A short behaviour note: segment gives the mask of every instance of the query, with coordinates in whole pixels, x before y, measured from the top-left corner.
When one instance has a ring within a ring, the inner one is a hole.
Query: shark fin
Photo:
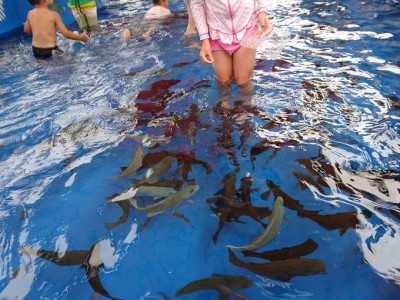
[[[89,278],[88,279],[89,283],[93,289],[94,291],[103,296],[113,300],[120,300],[122,299],[112,297],[104,288],[99,278],[98,274],[96,274],[96,275]]]

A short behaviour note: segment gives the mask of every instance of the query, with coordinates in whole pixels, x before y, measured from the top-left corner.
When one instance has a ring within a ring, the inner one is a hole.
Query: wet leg
[[[231,56],[225,51],[213,51],[214,63],[214,67],[215,75],[219,83],[226,84],[230,84],[231,80],[233,77],[233,63],[232,56]]]
[[[242,95],[249,98],[254,87],[253,81],[255,58],[256,49],[250,49],[241,47],[233,53],[233,64],[234,76],[236,84],[240,87]]]

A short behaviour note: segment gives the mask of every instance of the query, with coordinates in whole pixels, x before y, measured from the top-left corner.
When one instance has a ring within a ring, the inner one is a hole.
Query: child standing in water
[[[191,0],[184,0],[185,4],[186,4],[188,17],[188,22],[187,27],[185,32],[185,36],[192,36],[197,35],[197,32],[196,27],[194,22],[193,17],[191,10],[191,3],[190,5]]]
[[[53,50],[60,51],[57,46],[57,40],[56,29],[57,27],[63,36],[69,39],[87,42],[89,38],[85,33],[79,35],[69,31],[64,24],[59,14],[49,9],[53,5],[53,0],[28,0],[35,7],[27,14],[27,20],[24,24],[24,32],[33,34],[32,45],[34,57],[43,59],[51,57],[53,53]]]
[[[201,42],[201,48],[199,56],[204,64],[213,64],[216,77],[219,82],[223,85],[230,85],[233,78],[244,94],[249,94],[253,88],[253,76],[256,50],[247,48],[241,46],[241,42],[246,35],[256,31],[260,27],[264,32],[270,25],[267,14],[266,0],[191,0],[191,9]]]
[[[97,30],[98,28],[97,12],[96,1],[94,0],[68,0],[68,4],[75,19],[78,24],[79,28],[83,31],[87,31],[88,30],[92,32]]]

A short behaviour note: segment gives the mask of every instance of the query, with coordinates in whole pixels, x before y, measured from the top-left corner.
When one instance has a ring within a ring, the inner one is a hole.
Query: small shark
[[[215,290],[219,291],[221,295],[221,299],[227,299],[228,295],[231,295],[237,299],[246,299],[233,291],[233,289],[241,289],[248,288],[253,286],[253,282],[243,276],[221,275],[214,274],[212,277],[207,278],[191,282],[185,286],[180,289],[176,291],[175,296],[179,297],[187,294],[203,290]]]
[[[229,245],[227,247],[231,249],[242,250],[254,250],[262,247],[267,244],[274,239],[277,235],[281,225],[284,215],[284,202],[282,197],[276,197],[271,214],[270,222],[263,233],[256,239],[252,241],[249,245],[245,246],[238,247]]]
[[[43,250],[39,250],[26,246],[20,246],[21,255],[33,255],[54,263],[61,266],[66,266],[79,265],[85,269],[85,273],[90,285],[96,293],[113,300],[121,300],[112,296],[105,290],[100,280],[99,275],[100,270],[104,267],[104,262],[101,256],[102,247],[109,245],[109,240],[101,241],[93,245],[90,250],[84,250],[66,251],[65,253]]]

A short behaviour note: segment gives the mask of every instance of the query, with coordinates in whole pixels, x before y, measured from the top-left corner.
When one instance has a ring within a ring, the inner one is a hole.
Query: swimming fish
[[[237,300],[248,300],[248,299],[241,295],[240,295],[231,289],[223,285],[219,284],[216,287],[217,289],[220,293],[220,299],[223,300],[228,300],[229,296],[231,296],[235,298]]]
[[[134,155],[132,156],[131,161],[128,167],[124,168],[120,168],[122,169],[122,173],[119,176],[123,177],[130,176],[136,173],[142,165],[142,163],[144,156],[142,148],[138,145],[137,144]]]
[[[222,196],[224,200],[225,201],[231,206],[235,206],[237,207],[242,206],[236,194],[237,194],[236,189],[236,175],[234,174],[226,174],[223,180],[223,185]]]
[[[139,170],[146,169],[144,168],[149,168],[154,165],[156,164],[168,156],[175,157],[176,153],[175,152],[165,151],[162,151],[158,152],[150,152],[145,155],[143,159],[142,166]]]
[[[170,168],[174,157],[170,156],[167,156],[156,164],[155,166],[151,168],[147,171],[144,179],[142,182],[152,183],[156,182],[166,174]]]
[[[227,292],[227,289],[231,290],[234,289],[242,289],[252,287],[254,283],[247,278],[243,276],[221,275],[213,274],[212,277],[207,278],[191,282],[185,286],[180,289],[176,291],[175,296],[179,297],[180,296],[191,293],[203,290],[217,290]]]
[[[239,247],[228,245],[227,247],[231,249],[242,250],[254,250],[262,247],[267,244],[275,238],[279,231],[284,214],[283,198],[277,197],[275,200],[271,214],[270,221],[265,231],[256,239],[246,246]]]
[[[127,200],[123,201],[116,202],[121,208],[123,212],[122,216],[116,222],[112,223],[107,223],[105,224],[107,228],[108,229],[110,230],[115,228],[121,224],[126,223],[127,220],[129,215],[129,204]]]
[[[300,183],[301,187],[305,188],[308,186],[304,183],[310,184],[308,185],[315,187],[321,194],[325,194],[325,193],[319,184],[310,176],[297,171],[293,171],[292,173],[299,179],[299,185]]]
[[[129,198],[140,197],[145,197],[160,198],[167,197],[177,192],[176,191],[176,190],[170,187],[145,186],[141,185],[137,187],[135,186],[134,186],[126,190],[124,193],[120,194],[116,194],[110,197],[109,200],[111,202],[116,202],[131,199]]]
[[[257,220],[265,218],[269,216],[272,212],[266,207],[255,207],[250,204],[244,204],[240,207],[232,206],[222,206],[212,207],[211,209],[215,214],[219,216],[219,226],[217,230],[213,236],[213,241],[216,245],[218,238],[219,234],[223,227],[226,222],[231,222],[244,223],[240,219],[241,216],[247,216],[253,219],[257,218]],[[254,211],[257,214],[254,217]]]
[[[86,277],[94,291],[110,299],[119,300],[119,299],[111,296],[104,288],[100,281],[99,274],[104,265],[101,255],[102,241],[100,241],[92,246],[90,250],[85,250],[67,251],[64,253],[42,250],[37,250],[27,246],[21,246],[20,249],[23,256],[28,254],[36,256],[61,266],[81,265],[85,270]]]
[[[267,225],[265,224],[259,219],[258,214],[254,207],[251,204],[251,195],[250,195],[252,190],[251,188],[253,181],[253,180],[248,172],[246,176],[241,179],[240,191],[240,195],[242,200],[245,204],[247,206],[248,210],[251,215],[252,218],[265,228]]]
[[[153,216],[168,210],[181,204],[185,201],[189,199],[198,189],[199,191],[199,185],[190,185],[160,201],[154,204],[142,207],[138,207],[136,199],[131,199],[130,201],[133,207],[138,210],[147,214],[147,217],[150,218]]]
[[[173,212],[172,215],[181,219],[187,223],[187,224],[192,225],[192,224],[188,218],[184,215],[177,212]]]
[[[242,252],[244,256],[249,257],[257,257],[272,261],[282,260],[295,258],[299,258],[310,254],[314,252],[318,248],[318,244],[311,239],[309,239],[302,244],[295,246],[281,249],[277,250],[267,251],[262,253],[258,253],[253,251],[249,251],[247,250]]]
[[[128,135],[129,138],[131,138],[136,141],[149,148],[151,148],[157,145],[158,144],[165,144],[169,142],[170,141],[170,137],[160,136],[140,135],[136,134],[133,135]]]
[[[151,187],[168,187],[172,188],[177,191],[177,190],[181,189],[184,183],[182,180],[172,180],[158,181],[154,183],[141,182],[141,184],[140,181],[141,180],[133,180],[133,184],[136,186],[138,186],[140,184],[140,187],[148,186]]]
[[[345,233],[349,228],[355,228],[360,222],[357,216],[357,212],[342,212],[334,214],[328,215],[320,215],[318,211],[306,210],[303,205],[299,201],[292,198],[284,192],[270,180],[266,180],[266,184],[270,190],[266,193],[272,193],[276,197],[282,197],[284,200],[284,204],[286,208],[296,211],[298,216],[309,219],[315,222],[321,226],[328,230],[334,230],[338,229],[341,235]],[[367,210],[362,210],[364,216],[368,218],[373,214]]]
[[[243,202],[246,203],[251,203],[251,198],[250,196],[252,183],[253,181],[250,175],[249,175],[247,176],[246,176],[241,179],[240,192],[241,197]]]
[[[294,258],[292,259],[280,260],[272,262],[264,263],[253,263],[241,261],[233,252],[232,250],[228,249],[229,253],[229,259],[231,263],[235,265],[246,269],[256,274],[270,278],[280,280],[285,282],[296,276],[305,276],[323,273],[326,274],[327,270],[325,263],[321,260],[317,259]]]
[[[178,153],[177,152],[176,157],[178,161],[178,165],[183,164],[181,168],[176,172],[177,176],[180,171],[182,173],[182,177],[188,184],[190,181],[194,181],[195,180],[188,179],[188,175],[192,170],[192,165],[200,165],[205,169],[207,174],[211,174],[213,170],[211,166],[207,163],[198,159],[194,158],[194,153],[188,154]]]

